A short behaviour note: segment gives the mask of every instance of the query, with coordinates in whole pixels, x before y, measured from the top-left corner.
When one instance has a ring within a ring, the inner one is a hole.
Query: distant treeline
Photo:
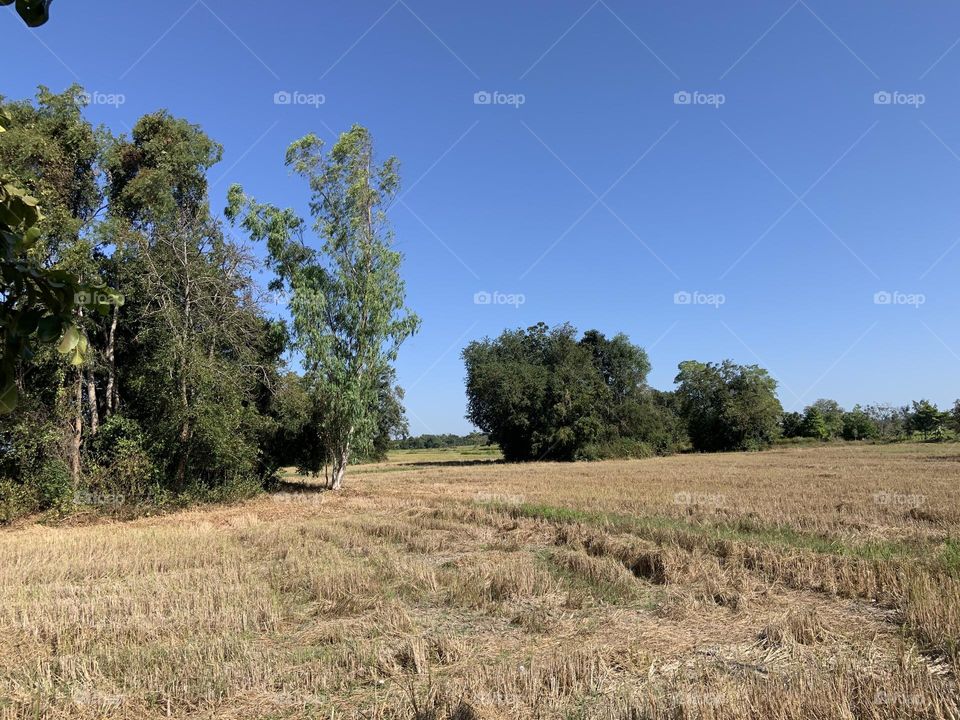
[[[496,338],[473,342],[462,352],[467,372],[468,419],[500,445],[506,460],[573,460],[660,455],[686,450],[705,451],[752,450],[765,448],[782,438],[846,439],[851,440],[950,439],[960,430],[960,400],[950,412],[941,412],[933,403],[922,399],[905,408],[885,405],[858,406],[847,412],[834,400],[820,399],[801,412],[784,412],[776,394],[777,383],[766,370],[755,365],[739,365],[727,359],[719,363],[680,362],[674,391],[661,391],[647,386],[650,363],[646,352],[622,334],[609,338],[593,329],[580,336],[569,323],[552,328],[542,323],[525,329],[508,330]]]
[[[490,443],[488,435],[478,432],[474,432],[466,435],[446,434],[425,434],[413,437],[407,437],[392,441],[391,446],[395,449],[434,449],[473,445],[485,445]]]
[[[823,440],[837,439],[852,440],[895,440],[902,439],[943,440],[955,437],[960,430],[960,400],[955,401],[951,411],[940,411],[937,405],[927,400],[914,401],[909,405],[899,407],[887,404],[861,406],[856,404],[852,410],[846,411],[834,400],[820,399],[805,408],[803,412],[785,412],[781,422],[783,438],[811,438]]]

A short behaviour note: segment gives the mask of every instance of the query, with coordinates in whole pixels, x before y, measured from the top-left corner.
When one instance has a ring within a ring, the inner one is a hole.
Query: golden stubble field
[[[289,483],[284,491],[234,506],[198,509],[142,520],[54,527],[25,524],[0,532],[0,717],[9,718],[827,718],[960,718],[960,445],[832,445],[748,454],[692,455],[626,462],[508,465],[447,453],[400,453],[389,463],[355,468],[340,494],[317,492],[306,481]]]

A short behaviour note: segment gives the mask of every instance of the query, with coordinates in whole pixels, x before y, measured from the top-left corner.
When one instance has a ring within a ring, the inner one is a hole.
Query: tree
[[[822,398],[815,401],[810,407],[815,408],[819,413],[822,418],[826,431],[826,438],[837,438],[841,436],[843,431],[843,425],[844,409],[835,400]]]
[[[74,85],[58,95],[41,86],[34,102],[5,102],[2,111],[10,123],[0,150],[0,161],[44,208],[25,256],[16,265],[28,264],[33,286],[8,268],[4,282],[10,282],[5,294],[13,300],[13,308],[34,317],[39,313],[47,324],[59,324],[64,350],[70,348],[70,369],[46,380],[64,388],[64,394],[55,411],[71,429],[65,443],[74,485],[79,481],[82,445],[87,427],[91,435],[96,433],[99,419],[94,370],[98,352],[89,339],[106,315],[122,303],[122,296],[103,285],[101,275],[103,260],[93,227],[102,206],[103,195],[98,180],[97,162],[107,135],[97,131],[81,116],[86,101],[81,87]],[[36,283],[42,279],[49,281],[46,293],[37,291]],[[25,349],[32,354],[36,345],[28,340]],[[37,339],[42,340],[42,329],[38,324]]]
[[[781,420],[782,437],[787,438],[803,437],[803,425],[804,415],[798,412],[785,412]]]
[[[467,372],[468,419],[499,444],[507,461],[540,460],[572,460],[578,448],[597,438],[602,421],[597,409],[604,387],[603,380],[593,366],[591,351],[576,342],[576,331],[571,325],[562,325],[552,329],[542,322],[525,330],[505,331],[496,339],[471,342],[462,352]]]
[[[801,436],[809,438],[814,438],[820,440],[825,440],[829,439],[831,433],[825,417],[819,407],[813,406],[808,406],[804,412],[801,427]]]
[[[843,417],[843,438],[847,440],[856,440],[871,439],[877,437],[879,431],[875,423],[865,411],[859,405],[855,405],[852,411],[845,413]]]
[[[577,330],[568,324],[551,328],[543,323],[524,329],[504,331],[498,338],[471,342],[462,353],[467,373],[468,419],[497,442],[508,461],[589,459],[605,457],[643,456],[673,450],[683,442],[683,433],[671,408],[672,396],[652,391],[645,382],[651,365],[645,351],[621,333],[609,339],[597,330],[589,330],[577,341]]]
[[[256,476],[259,468],[258,443],[265,430],[260,386],[269,383],[283,347],[277,340],[278,329],[266,320],[259,306],[252,277],[255,266],[250,252],[227,239],[209,211],[206,173],[221,157],[222,149],[198,127],[162,111],[144,116],[135,124],[130,138],[121,138],[108,153],[112,231],[119,280],[128,288],[130,318],[121,329],[120,373],[128,398],[128,413],[139,418],[158,448],[163,448],[162,465],[177,492],[194,485],[217,487]]]
[[[907,432],[906,428],[907,418],[909,414],[909,407],[898,407],[888,404],[876,404],[863,407],[864,412],[877,428],[879,437],[886,438],[897,438]]]
[[[49,10],[52,0],[16,0],[16,11],[29,27],[38,27],[46,23],[49,18]],[[7,6],[13,4],[15,0],[0,0],[0,6]]]
[[[401,344],[419,328],[419,318],[405,307],[405,287],[399,273],[402,256],[392,248],[392,234],[385,214],[400,185],[395,157],[376,163],[372,138],[366,128],[356,125],[341,136],[329,153],[324,153],[322,140],[310,134],[289,146],[285,164],[308,182],[312,194],[310,206],[314,231],[324,241],[318,252],[303,242],[305,223],[291,210],[281,210],[244,196],[241,187],[233,186],[229,192],[227,217],[240,223],[256,240],[265,240],[280,284],[290,288],[294,343],[301,352],[310,393],[321,406],[322,425],[318,440],[327,448],[330,465],[328,488],[339,490],[352,454],[368,452],[378,431],[377,396],[381,377],[396,357]]]
[[[952,409],[950,412],[950,422],[953,429],[956,433],[960,434],[960,399],[956,399]]]
[[[908,427],[911,432],[919,432],[924,440],[928,439],[929,434],[939,431],[943,420],[943,415],[938,409],[936,405],[927,400],[923,399],[919,401],[913,401],[912,405],[912,409],[908,417]]]
[[[676,379],[682,415],[686,421],[691,441],[695,449],[702,451],[757,449],[771,444],[780,432],[779,421],[783,411],[775,393],[776,382],[767,371],[755,365],[742,366],[726,360],[719,364],[686,361],[680,364]]]

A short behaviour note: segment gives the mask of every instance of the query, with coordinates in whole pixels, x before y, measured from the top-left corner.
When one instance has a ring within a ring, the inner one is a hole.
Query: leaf
[[[49,17],[49,6],[52,0],[16,0],[16,9],[18,13],[24,21],[30,27],[39,27],[48,21]]]
[[[41,310],[37,309],[30,309],[21,313],[17,319],[17,333],[25,337],[29,336],[37,330],[39,322],[43,314]]]
[[[75,325],[70,325],[66,330],[58,346],[58,351],[62,354],[66,354],[74,350],[77,346],[80,340],[80,333]]]
[[[60,317],[54,316],[48,316],[41,319],[38,323],[38,338],[41,343],[49,343],[54,342],[61,335],[63,327],[63,321]]]
[[[23,249],[31,249],[39,239],[41,236],[41,230],[35,226],[28,229],[24,235],[21,245]]]

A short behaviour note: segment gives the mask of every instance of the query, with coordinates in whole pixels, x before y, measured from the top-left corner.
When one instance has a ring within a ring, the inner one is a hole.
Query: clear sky
[[[229,183],[238,182],[260,199],[305,210],[306,189],[282,167],[285,146],[309,131],[328,141],[355,122],[370,127],[381,153],[401,159],[405,193],[391,213],[404,261],[409,303],[423,318],[422,332],[403,347],[398,365],[413,433],[467,431],[460,350],[468,341],[540,321],[625,333],[650,352],[653,386],[670,389],[678,362],[688,359],[760,363],[778,379],[783,406],[796,410],[822,396],[845,404],[930,398],[944,407],[960,394],[960,282],[960,5],[954,2],[775,0],[746,2],[589,0],[347,0],[275,3],[247,0],[99,3],[54,1],[50,24],[31,32],[7,9],[0,31],[6,62],[2,93],[13,98],[31,97],[40,82],[58,91],[78,81],[93,95],[88,117],[123,133],[144,113],[161,107],[199,124],[225,147],[224,162],[212,171],[212,206],[221,210]]]

